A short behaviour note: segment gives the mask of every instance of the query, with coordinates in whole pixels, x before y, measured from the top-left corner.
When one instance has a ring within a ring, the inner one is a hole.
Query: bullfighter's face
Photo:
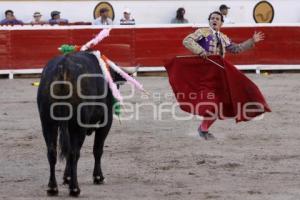
[[[212,14],[209,20],[209,24],[212,29],[216,31],[219,31],[221,27],[223,24],[221,20],[221,16],[217,14]]]

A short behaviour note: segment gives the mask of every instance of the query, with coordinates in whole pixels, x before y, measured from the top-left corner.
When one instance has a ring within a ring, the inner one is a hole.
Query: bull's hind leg
[[[66,165],[63,177],[63,182],[64,186],[65,184],[69,184],[71,179],[71,175],[70,164],[70,159],[67,158],[66,161]]]
[[[80,189],[78,184],[77,175],[77,166],[80,155],[80,150],[84,141],[85,137],[85,134],[79,133],[81,132],[75,134],[75,133],[71,131],[70,134],[71,151],[68,156],[70,171],[71,178],[69,184],[69,195],[72,196],[76,197],[79,196],[80,192]]]
[[[111,127],[112,121],[112,113],[111,116],[108,117],[108,121],[106,125],[106,126],[103,127],[96,130],[94,142],[93,152],[95,161],[93,174],[93,178],[94,184],[103,184],[105,179],[105,178],[103,175],[101,167],[101,159],[103,152],[104,143],[107,136]]]
[[[43,129],[43,133],[47,147],[47,154],[48,160],[50,167],[50,176],[48,185],[47,194],[50,196],[54,196],[58,195],[58,188],[55,175],[55,167],[57,160],[57,137],[58,135],[57,130],[57,126],[47,123],[43,123],[42,125]]]

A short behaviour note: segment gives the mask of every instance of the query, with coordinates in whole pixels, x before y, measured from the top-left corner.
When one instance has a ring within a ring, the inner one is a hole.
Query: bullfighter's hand
[[[205,51],[204,51],[200,53],[199,56],[204,59],[207,59],[207,55]]]
[[[259,42],[263,40],[264,40],[265,36],[264,33],[260,32],[257,32],[255,31],[252,38],[255,43]]]

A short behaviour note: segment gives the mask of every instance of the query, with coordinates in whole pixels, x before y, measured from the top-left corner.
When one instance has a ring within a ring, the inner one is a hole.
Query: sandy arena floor
[[[116,119],[106,142],[103,160],[103,171],[108,183],[101,185],[92,185],[93,160],[92,149],[93,136],[87,138],[81,153],[78,170],[78,177],[81,190],[80,199],[127,199],[131,200],[152,199],[184,199],[265,200],[300,200],[300,136],[299,131],[300,101],[300,74],[277,74],[266,76],[260,76],[250,73],[250,78],[259,85],[273,111],[265,115],[263,120],[237,124],[232,120],[218,121],[211,130],[218,139],[214,141],[204,141],[198,138],[196,132],[199,120],[195,118],[188,120],[174,120],[170,112],[164,112],[159,120],[154,117],[152,109],[171,99],[165,93],[172,94],[166,77],[146,77],[138,78],[153,95],[147,99],[139,93],[127,101],[137,106],[143,103],[156,106],[141,106],[138,120],[123,120],[121,124]],[[0,79],[0,199],[47,199],[46,192],[49,172],[46,154],[46,148],[42,135],[36,104],[36,96],[37,88],[30,85],[35,79],[18,79],[14,80]],[[59,195],[56,199],[63,199],[68,197],[68,187],[62,185],[62,175],[65,163],[59,162],[57,166],[57,179],[59,183]],[[189,116],[176,108],[176,115],[183,117]],[[121,88],[123,93],[129,93],[129,86]]]

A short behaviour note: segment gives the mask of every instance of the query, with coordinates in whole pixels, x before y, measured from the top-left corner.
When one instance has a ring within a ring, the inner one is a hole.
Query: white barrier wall
[[[162,24],[169,23],[172,18],[173,18],[178,7],[184,7],[186,10],[186,18],[192,23],[206,23],[208,14],[212,11],[217,10],[220,4],[225,4],[231,7],[230,12],[230,18],[237,23],[255,23],[253,19],[253,9],[258,0],[226,0],[222,1],[216,0],[188,0],[174,1],[168,0],[164,1],[154,0],[135,0],[129,1],[123,0],[107,1],[107,2],[111,3],[115,12],[115,23],[118,23],[120,18],[122,17],[122,13],[125,8],[130,8],[137,24]],[[61,11],[61,17],[69,19],[71,21],[93,21],[93,11],[95,7],[100,1],[92,1],[88,0],[82,1],[78,0],[72,1],[62,1],[58,0],[48,1],[24,1],[20,0],[16,1],[4,1],[0,0],[0,14],[1,18],[4,18],[4,11],[8,9],[14,10],[16,17],[28,23],[32,18],[32,13],[39,10],[43,15],[44,19],[47,20],[50,18],[50,12],[53,10]],[[300,22],[300,0],[270,0],[269,2],[273,5],[275,12],[273,23],[295,23]]]

